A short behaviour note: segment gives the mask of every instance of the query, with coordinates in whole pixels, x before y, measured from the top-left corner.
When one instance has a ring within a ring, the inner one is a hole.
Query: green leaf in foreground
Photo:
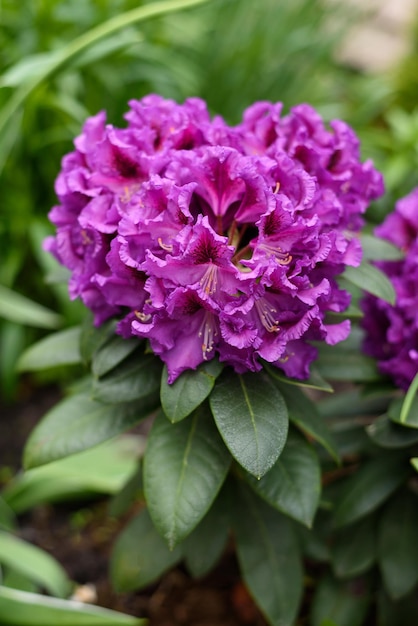
[[[62,322],[62,317],[39,304],[12,290],[4,286],[0,285],[0,316],[13,322],[30,326],[53,329],[59,327]]]
[[[359,267],[347,267],[344,273],[344,278],[360,288],[393,305],[395,304],[396,296],[394,288],[391,282],[384,273],[365,261],[363,261]]]
[[[282,395],[273,382],[263,372],[240,375],[228,370],[223,373],[217,381],[210,397],[210,405],[219,431],[227,446],[237,461],[249,472],[259,478],[265,474],[274,464],[279,456],[286,442],[288,427],[288,418],[286,405]]]
[[[102,377],[113,369],[123,361],[138,348],[141,342],[138,338],[134,338],[126,339],[116,335],[113,335],[104,343],[99,347],[93,355],[91,368],[94,376],[98,378]]]
[[[162,365],[160,360],[151,354],[145,354],[135,351],[107,374],[100,378],[94,380],[93,385],[93,398],[101,402],[117,405],[121,402],[129,402],[141,400],[146,400],[146,398],[155,397],[156,405],[159,401],[159,391]]]
[[[290,521],[277,511],[260,500],[246,487],[241,485],[236,504],[233,508],[233,521],[236,538],[238,557],[243,578],[252,596],[271,624],[283,626],[292,626],[296,617],[302,593],[302,568],[298,544]]]
[[[51,556],[39,548],[24,541],[7,532],[0,531],[0,564],[15,570],[47,590],[53,595],[63,598],[69,594],[71,587],[71,583],[61,565]]]
[[[214,500],[226,476],[230,464],[231,458],[218,433],[207,405],[205,404],[195,411],[187,421],[171,424],[162,413],[157,416],[148,439],[144,462],[144,489],[150,514],[156,527],[171,548],[184,539],[202,519]]]
[[[153,525],[148,512],[145,508],[139,515],[130,521],[119,536],[114,546],[110,566],[111,578],[116,590],[120,592],[130,591],[142,588],[154,582],[166,571],[175,565],[182,557],[181,546],[170,551],[165,541],[157,531]]]
[[[416,495],[405,491],[392,500],[385,508],[379,524],[378,543],[378,558],[383,577],[386,590],[393,599],[397,599],[406,595],[418,584],[418,543],[416,539],[418,524],[418,500]]]
[[[80,327],[74,327],[55,333],[44,338],[27,349],[20,358],[17,366],[19,371],[35,371],[59,366],[76,364],[81,362],[81,357],[79,347],[80,332]]]
[[[97,445],[129,429],[150,413],[155,407],[155,403],[144,401],[141,405],[133,404],[106,405],[91,399],[88,395],[80,394],[66,398],[49,411],[35,428],[29,438],[24,453],[24,464],[27,469],[33,468],[82,451]]]
[[[166,416],[174,423],[183,419],[189,415],[205,400],[212,390],[217,376],[221,373],[223,365],[213,358],[211,361],[205,362],[196,370],[187,370],[181,374],[174,383],[168,384],[167,380],[168,374],[166,365],[162,373],[160,392],[162,407]]]
[[[119,626],[146,626],[147,621],[114,611],[73,601],[54,598],[0,586],[0,623],[9,626]]]
[[[248,475],[248,480],[255,491],[271,505],[287,515],[307,526],[311,527],[319,503],[320,489],[320,467],[318,458],[312,446],[302,437],[290,432],[288,439],[281,455],[273,467],[260,480]]]

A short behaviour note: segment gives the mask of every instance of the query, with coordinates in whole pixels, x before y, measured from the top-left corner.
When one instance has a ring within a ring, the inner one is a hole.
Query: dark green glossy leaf
[[[108,374],[93,381],[93,398],[98,401],[116,405],[121,402],[130,402],[153,397],[156,401],[156,405],[159,401],[159,393],[162,363],[154,355],[135,352],[116,367]]]
[[[222,489],[219,495],[210,509],[203,519],[185,540],[182,545],[186,565],[193,577],[201,577],[207,574],[214,566],[220,558],[227,542],[229,533],[229,509],[226,492]]]
[[[110,567],[111,578],[116,591],[125,592],[143,588],[157,580],[163,573],[175,565],[182,557],[181,547],[177,547],[173,550],[169,550],[168,546],[152,524],[148,511],[144,509],[141,513],[129,522],[117,539],[112,553]]]
[[[289,433],[288,439],[281,455],[273,467],[260,480],[248,475],[248,480],[257,493],[273,506],[282,512],[310,528],[318,506],[321,486],[320,479],[320,467],[317,455],[311,445],[303,438],[293,433]]]
[[[363,626],[370,602],[370,585],[367,580],[363,578],[347,582],[339,582],[327,574],[320,582],[316,590],[313,601],[311,613],[311,626],[323,626],[328,623],[334,623],[339,626]]]
[[[340,460],[338,449],[334,438],[328,426],[319,413],[316,404],[306,395],[299,390],[290,388],[289,386],[280,385],[280,389],[282,393],[289,411],[289,418],[291,422],[325,448],[338,464]]]
[[[71,584],[64,570],[58,562],[46,552],[35,546],[22,540],[7,532],[0,531],[0,564],[14,569],[46,589],[53,595],[62,598],[66,597],[69,593],[71,588]]]
[[[374,516],[368,516],[363,520],[349,527],[338,532],[333,542],[331,550],[332,558],[332,564],[335,575],[339,578],[353,578],[367,571],[374,564],[376,557],[376,521]]]
[[[77,364],[81,362],[81,357],[79,347],[80,331],[80,327],[74,327],[48,336],[31,346],[23,353],[18,362],[17,367],[19,371],[35,371],[65,365]]]
[[[383,577],[386,590],[393,599],[397,599],[408,594],[418,584],[418,544],[417,540],[418,516],[418,499],[415,494],[405,491],[392,500],[385,508],[380,520],[378,538],[378,558]]]
[[[383,415],[367,427],[367,432],[372,441],[381,447],[391,449],[405,448],[418,443],[418,430],[405,427],[389,419],[387,415]]]
[[[80,394],[66,398],[49,411],[35,428],[29,438],[24,453],[24,465],[28,469],[51,462],[90,448],[127,430],[149,414],[151,410],[155,409],[155,403],[147,399],[140,405],[134,404],[105,405],[93,400],[87,395]]]
[[[210,405],[219,431],[227,446],[237,461],[249,472],[259,478],[264,475],[274,465],[282,450],[286,441],[288,426],[287,408],[282,395],[273,382],[263,372],[240,375],[228,370],[223,373],[217,381],[210,397]]]
[[[187,421],[171,424],[162,412],[157,417],[150,432],[144,459],[144,489],[150,514],[157,529],[171,548],[184,539],[202,519],[212,504],[225,478],[231,462],[231,458],[216,429],[207,404],[204,404],[195,411]]]
[[[94,376],[98,378],[102,377],[113,369],[128,357],[132,352],[138,348],[141,342],[138,338],[125,339],[117,335],[113,335],[102,345],[97,349],[93,355],[91,368]]]
[[[93,316],[91,312],[87,311],[81,327],[80,344],[80,353],[83,361],[85,364],[89,364],[94,354],[115,332],[115,321],[113,320],[107,322],[96,328],[93,324]]]
[[[391,304],[394,305],[396,298],[395,290],[391,282],[384,273],[379,270],[374,266],[364,261],[363,261],[359,267],[346,267],[344,274],[344,278],[355,285],[381,299],[386,301]]]
[[[218,362],[215,358],[210,361],[204,362],[196,371],[187,370],[181,374],[174,383],[168,384],[167,379],[168,375],[166,365],[162,373],[160,394],[162,407],[164,412],[171,422],[177,422],[183,419],[192,413],[208,396],[212,390],[216,379],[222,371],[223,365]]]
[[[145,626],[147,622],[128,615],[79,602],[59,599],[0,586],[0,623],[9,626],[58,626],[106,626]]]
[[[292,626],[296,617],[302,593],[302,570],[299,547],[290,521],[277,511],[260,500],[249,490],[241,486],[238,493],[238,498],[232,512],[238,557],[243,578],[254,600],[266,616],[270,624],[279,624],[283,626]]]
[[[381,505],[408,477],[410,470],[404,459],[397,456],[390,458],[386,456],[381,456],[366,463],[346,481],[341,490],[341,495],[337,502],[334,515],[334,523],[336,527],[342,527],[360,519],[373,511]]]

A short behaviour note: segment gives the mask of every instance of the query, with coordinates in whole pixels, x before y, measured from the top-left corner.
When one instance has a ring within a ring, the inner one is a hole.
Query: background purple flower
[[[125,130],[106,125],[104,112],[89,119],[75,142],[75,151],[65,158],[55,187],[60,204],[52,209],[50,218],[57,228],[57,235],[48,239],[45,246],[71,271],[70,295],[81,298],[94,313],[96,325],[113,315],[119,319],[118,332],[125,336],[147,337],[154,352],[168,365],[170,383],[182,372],[216,356],[239,372],[258,371],[264,359],[296,378],[306,378],[317,350],[309,342],[322,340],[332,344],[345,339],[350,329],[348,320],[332,326],[324,322],[327,312],[343,312],[349,303],[349,295],[338,287],[336,278],[347,265],[359,265],[362,251],[356,236],[367,204],[382,192],[382,178],[369,163],[359,162],[358,142],[353,130],[338,120],[328,130],[317,113],[307,105],[296,106],[287,117],[281,118],[281,105],[258,103],[245,112],[242,124],[230,128],[220,117],[211,120],[204,102],[193,97],[181,105],[152,94],[139,101],[131,101]]]
[[[407,389],[418,371],[418,187],[407,196],[397,202],[395,209],[376,230],[376,234],[390,242],[406,253],[404,259],[397,261],[385,261],[377,263],[378,267],[389,277],[393,284],[396,294],[395,306],[369,295],[363,300],[362,307],[364,311],[363,326],[366,332],[364,347],[366,353],[377,359],[380,371],[391,377],[397,386]]]

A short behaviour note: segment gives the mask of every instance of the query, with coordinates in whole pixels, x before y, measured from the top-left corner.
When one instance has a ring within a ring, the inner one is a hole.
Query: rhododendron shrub
[[[204,101],[192,97],[182,105],[155,95],[131,101],[124,129],[107,124],[104,111],[87,120],[72,152],[64,157],[55,187],[59,202],[49,214],[56,230],[44,245],[69,272],[70,297],[81,298],[91,312],[82,327],[57,333],[23,358],[23,367],[52,366],[55,357],[62,364],[71,341],[79,341],[79,354],[69,349],[69,362],[79,359],[90,375],[48,413],[32,432],[25,451],[25,467],[36,467],[95,446],[148,418],[146,447],[136,473],[113,504],[113,511],[133,514],[116,541],[111,560],[111,576],[117,590],[126,591],[147,586],[181,560],[192,576],[201,577],[213,568],[229,544],[234,546],[245,583],[271,625],[294,625],[301,603],[304,577],[302,556],[330,561],[332,570],[317,586],[316,624],[333,618],[323,600],[346,594],[345,586],[333,577],[350,578],[376,565],[375,551],[364,558],[359,546],[374,546],[376,512],[409,477],[410,465],[397,451],[386,452],[392,417],[399,415],[399,407],[372,423],[367,447],[363,425],[351,415],[365,416],[387,405],[387,397],[373,402],[352,388],[353,381],[366,386],[380,379],[373,359],[361,354],[358,333],[350,333],[350,319],[358,316],[359,287],[393,301],[392,284],[370,262],[388,245],[361,233],[368,204],[383,193],[383,180],[370,161],[360,161],[358,140],[353,130],[341,120],[326,125],[315,109],[304,103],[283,114],[281,105],[261,101],[248,108],[236,127],[209,115]],[[333,389],[325,378],[350,384],[348,396],[339,392],[328,402],[322,397]],[[361,611],[367,611],[370,586],[362,585]],[[412,436],[396,433],[396,442],[409,447]],[[394,501],[393,507],[409,507],[410,497]],[[347,463],[347,469],[334,471],[332,463]],[[325,506],[318,512],[323,482]],[[411,576],[401,592],[410,590]],[[329,545],[336,546],[336,556],[330,554]],[[324,538],[324,527],[333,534]]]
[[[149,340],[152,350],[167,364],[170,383],[183,371],[218,356],[220,361],[232,366],[236,372],[259,371],[264,360],[278,367],[287,375],[304,380],[317,353],[311,342],[320,340],[332,345],[348,337],[349,321],[331,324],[325,320],[327,312],[343,312],[349,304],[349,293],[339,288],[335,278],[348,266],[359,266],[362,251],[356,234],[362,225],[362,216],[370,201],[383,193],[382,178],[369,162],[360,163],[358,141],[353,131],[341,121],[332,122],[329,131],[313,108],[303,104],[281,117],[281,106],[260,102],[246,110],[240,125],[231,128],[220,118],[210,119],[204,101],[189,98],[182,106],[157,96],[149,96],[140,101],[131,101],[124,130],[106,124],[104,112],[89,119],[75,143],[76,150],[65,157],[55,188],[60,202],[49,214],[58,231],[45,245],[71,272],[70,297],[80,297],[94,313],[96,325],[113,316],[120,319],[116,331],[125,337],[137,336]]]

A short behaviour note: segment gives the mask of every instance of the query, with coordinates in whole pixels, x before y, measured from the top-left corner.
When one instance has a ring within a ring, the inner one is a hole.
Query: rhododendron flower
[[[394,306],[370,295],[363,300],[362,306],[364,311],[363,326],[366,332],[364,347],[366,353],[377,359],[380,370],[392,378],[398,387],[407,389],[418,371],[418,204],[418,187],[407,196],[397,202],[395,209],[376,230],[376,234],[400,248],[406,254],[402,260],[378,262],[378,266],[391,280],[396,292],[396,302]]]
[[[348,337],[349,321],[331,325],[325,322],[327,312],[343,312],[349,304],[349,295],[338,287],[336,279],[347,265],[358,266],[362,257],[357,235],[367,204],[383,192],[382,178],[370,162],[360,163],[357,137],[344,122],[333,122],[329,131],[317,113],[307,105],[297,107],[281,118],[281,106],[262,102],[245,111],[242,124],[231,128],[219,116],[211,121],[204,102],[194,97],[181,105],[154,95],[130,103],[125,130],[106,124],[104,112],[89,119],[75,143],[76,150],[65,158],[55,186],[60,203],[49,215],[58,232],[46,241],[46,248],[71,271],[70,297],[81,297],[94,314],[96,325],[113,316],[119,319],[117,331],[125,337],[136,336],[148,339],[153,350],[167,364],[170,383],[182,372],[216,356],[239,372],[260,370],[264,359],[293,377],[306,378],[317,351],[310,342],[321,340],[333,344]]]

